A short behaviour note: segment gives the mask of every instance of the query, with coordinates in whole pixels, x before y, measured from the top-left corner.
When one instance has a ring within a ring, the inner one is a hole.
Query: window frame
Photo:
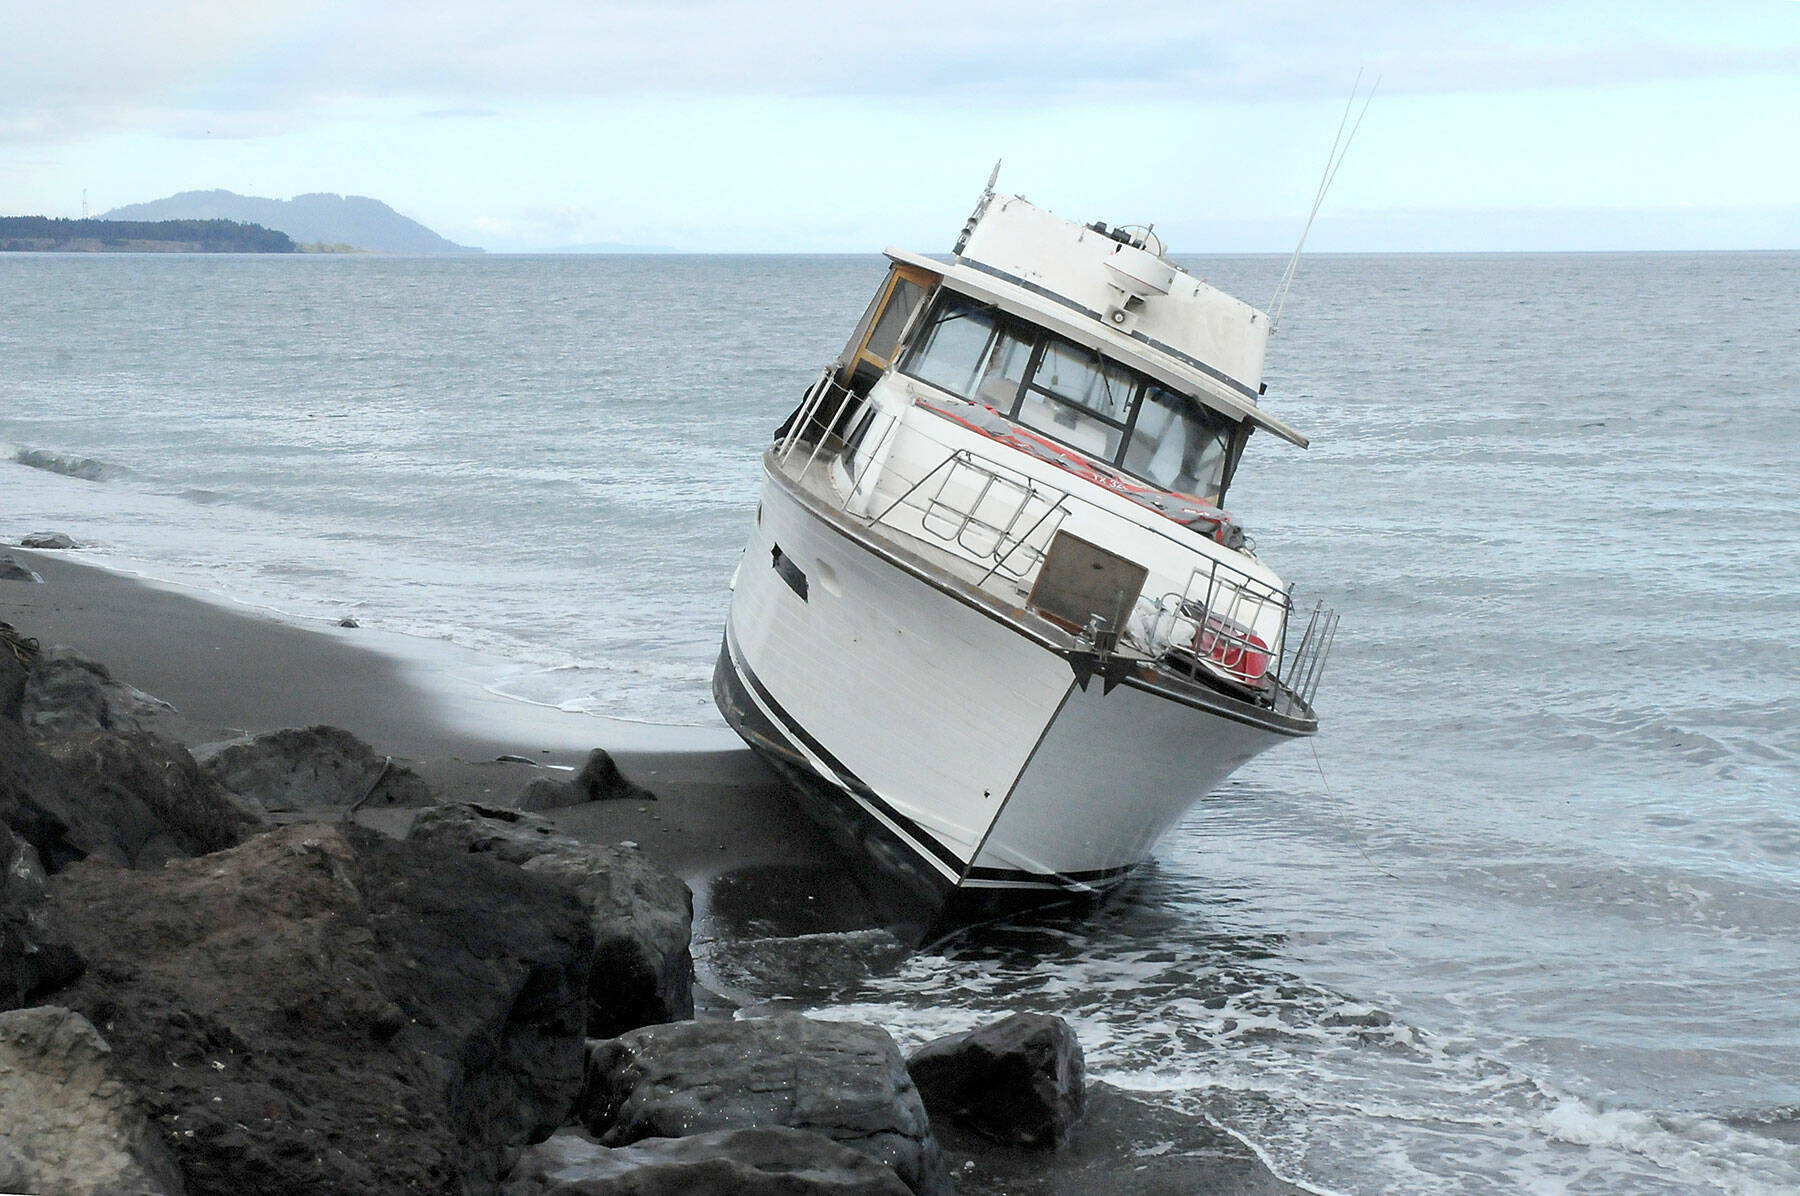
[[[1221,508],[1248,438],[1248,421],[1234,419],[1195,396],[1162,383],[1124,362],[975,297],[940,286],[921,305],[910,335],[896,348],[893,371],[967,402],[981,401],[950,390],[915,373],[911,367],[918,358],[929,328],[941,319],[940,313],[952,302],[965,309],[985,312],[993,321],[992,337],[1008,334],[1031,342],[1031,352],[1021,378],[1006,409],[993,408],[1010,422],[1052,440],[1124,476],[1149,485],[1164,493],[1188,493],[1170,490],[1155,480],[1125,468],[1124,461],[1130,450],[1147,389],[1157,387],[1193,401],[1201,409],[1222,419],[1225,450],[1217,500]],[[1034,382],[1048,345],[1059,342],[1091,356],[1096,362],[1123,370],[1132,381],[1123,422],[1067,399]],[[1023,422],[1020,418],[1027,393],[1067,406],[1120,432],[1119,444],[1110,457],[1099,457],[1048,430]]]

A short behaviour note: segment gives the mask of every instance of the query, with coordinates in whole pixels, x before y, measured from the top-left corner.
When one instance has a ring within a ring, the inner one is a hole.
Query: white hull
[[[1250,758],[1285,738],[1312,733],[1312,720],[1287,717],[1206,688],[1129,675],[1108,692],[1098,678],[1079,686],[1067,650],[1031,634],[998,605],[973,596],[873,537],[772,469],[737,577],[716,687],[722,711],[746,739],[830,806],[839,824],[861,822],[865,846],[942,902],[955,894],[1025,895],[1099,891],[1125,877],[1189,808]]]

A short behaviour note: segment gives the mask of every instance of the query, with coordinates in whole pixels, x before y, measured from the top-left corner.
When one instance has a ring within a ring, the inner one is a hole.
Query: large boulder
[[[47,879],[34,846],[17,837],[8,826],[0,822],[0,1010],[28,1004],[38,994],[48,992],[80,975],[85,963],[65,938],[52,927],[45,912]]]
[[[532,811],[559,808],[595,801],[624,800],[655,801],[655,794],[624,777],[610,753],[597,748],[590,752],[582,767],[570,781],[563,781],[547,777],[536,778],[530,781],[516,803],[520,809]]]
[[[328,725],[299,729],[286,729],[206,747],[195,753],[202,766],[223,788],[272,812],[290,812],[347,807],[357,803],[378,807],[414,807],[430,805],[434,799],[422,778],[411,769],[376,754],[370,746],[348,731]]]
[[[505,1196],[907,1196],[909,1190],[890,1168],[818,1134],[779,1126],[709,1132],[681,1138],[651,1138],[627,1147],[607,1148],[574,1131],[563,1131],[528,1149],[502,1191]]]
[[[748,1127],[781,1126],[820,1133],[893,1169],[914,1193],[937,1195],[953,1190],[927,1116],[893,1039],[878,1027],[785,1015],[736,1021],[691,1022],[649,1027],[590,1044],[587,1077],[580,1113],[583,1124],[607,1146],[626,1146],[647,1138],[676,1137]]]
[[[588,846],[579,851],[551,851],[525,862],[524,870],[569,885],[579,896],[586,911],[595,949],[594,966],[590,977],[587,1032],[592,1037],[612,1037],[640,1026],[692,1018],[694,966],[691,954],[692,894],[687,885],[633,846]]]
[[[79,547],[78,542],[64,532],[36,532],[24,536],[20,541],[20,546],[27,549],[46,550],[71,550]]]
[[[62,815],[82,853],[125,867],[157,867],[168,860],[206,854],[236,845],[270,825],[261,812],[228,794],[199,767],[185,747],[171,740],[143,731],[125,733],[91,730],[37,737],[39,744],[73,784],[61,804]]]
[[[409,839],[433,843],[460,853],[488,855],[524,866],[525,870],[567,886],[579,896],[586,911],[596,955],[588,987],[588,1032],[591,1037],[611,1037],[637,1027],[693,1017],[692,895],[686,884],[631,845],[589,845],[560,834],[546,818],[508,808],[452,803],[421,812],[409,831]]]
[[[571,1113],[581,1083],[584,992],[591,956],[582,910],[566,889],[493,861],[424,850],[353,825],[308,823],[271,831],[230,850],[150,871],[123,871],[85,860],[51,879],[51,913],[89,963],[88,973],[57,996],[105,1030],[121,1071],[143,1098],[195,1193],[490,1192],[523,1145],[550,1135]]]
[[[1083,1054],[1077,1037],[1064,1019],[1051,1015],[1020,1013],[962,1034],[949,1035],[924,1044],[909,1057],[906,1065],[929,1111],[1000,1142],[1017,1146],[1052,1147],[1063,1143],[1085,1109]]]
[[[135,732],[143,729],[145,718],[168,705],[112,677],[104,666],[60,645],[42,650],[32,662],[22,696],[21,719],[33,736],[60,735],[96,731]]]
[[[58,764],[33,743],[19,722],[0,718],[0,821],[33,847],[46,870],[53,872],[87,855],[71,822],[77,809],[84,805],[88,794]]]
[[[180,1196],[184,1189],[180,1174],[161,1136],[151,1125],[107,1045],[88,1020],[64,1007],[37,1007],[0,1014],[0,1191],[57,1193],[63,1196]]]

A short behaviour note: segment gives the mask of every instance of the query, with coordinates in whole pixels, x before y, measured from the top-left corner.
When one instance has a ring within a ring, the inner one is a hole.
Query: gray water
[[[1194,813],[1127,897],[1087,922],[1043,921],[974,931],[889,978],[844,991],[829,1016],[871,1016],[909,1042],[1005,1008],[1048,1008],[1076,1022],[1096,1075],[1227,1126],[1297,1183],[1341,1193],[1793,1192],[1800,1184],[1800,590],[1799,255],[1347,256],[1307,261],[1270,356],[1268,407],[1314,436],[1308,452],[1255,437],[1229,503],[1274,568],[1345,615],[1321,699],[1322,735],[1265,756]],[[854,321],[881,273],[879,258],[401,259],[82,257],[0,255],[0,449],[57,453],[64,471],[0,464],[0,536],[55,527],[96,546],[89,558],[276,608],[457,641],[488,654],[497,691],[632,718],[715,722],[705,685],[755,490],[759,447]],[[1282,263],[1242,258],[1188,263],[1227,289],[1261,303]]]

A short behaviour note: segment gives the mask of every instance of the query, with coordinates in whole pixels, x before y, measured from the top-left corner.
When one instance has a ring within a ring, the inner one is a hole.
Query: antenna
[[[971,214],[965,224],[952,250],[953,255],[960,256],[980,219],[994,195],[994,190],[1004,159],[997,159],[988,179],[984,190]]]
[[[1348,122],[1355,103],[1363,72],[1359,70],[1332,146],[1313,204],[1297,245],[1279,281],[1270,305],[1270,335],[1276,331],[1307,237],[1332,183],[1345,158],[1381,80],[1379,76],[1367,94],[1353,124]],[[1344,134],[1347,123],[1349,128],[1348,137]]]

